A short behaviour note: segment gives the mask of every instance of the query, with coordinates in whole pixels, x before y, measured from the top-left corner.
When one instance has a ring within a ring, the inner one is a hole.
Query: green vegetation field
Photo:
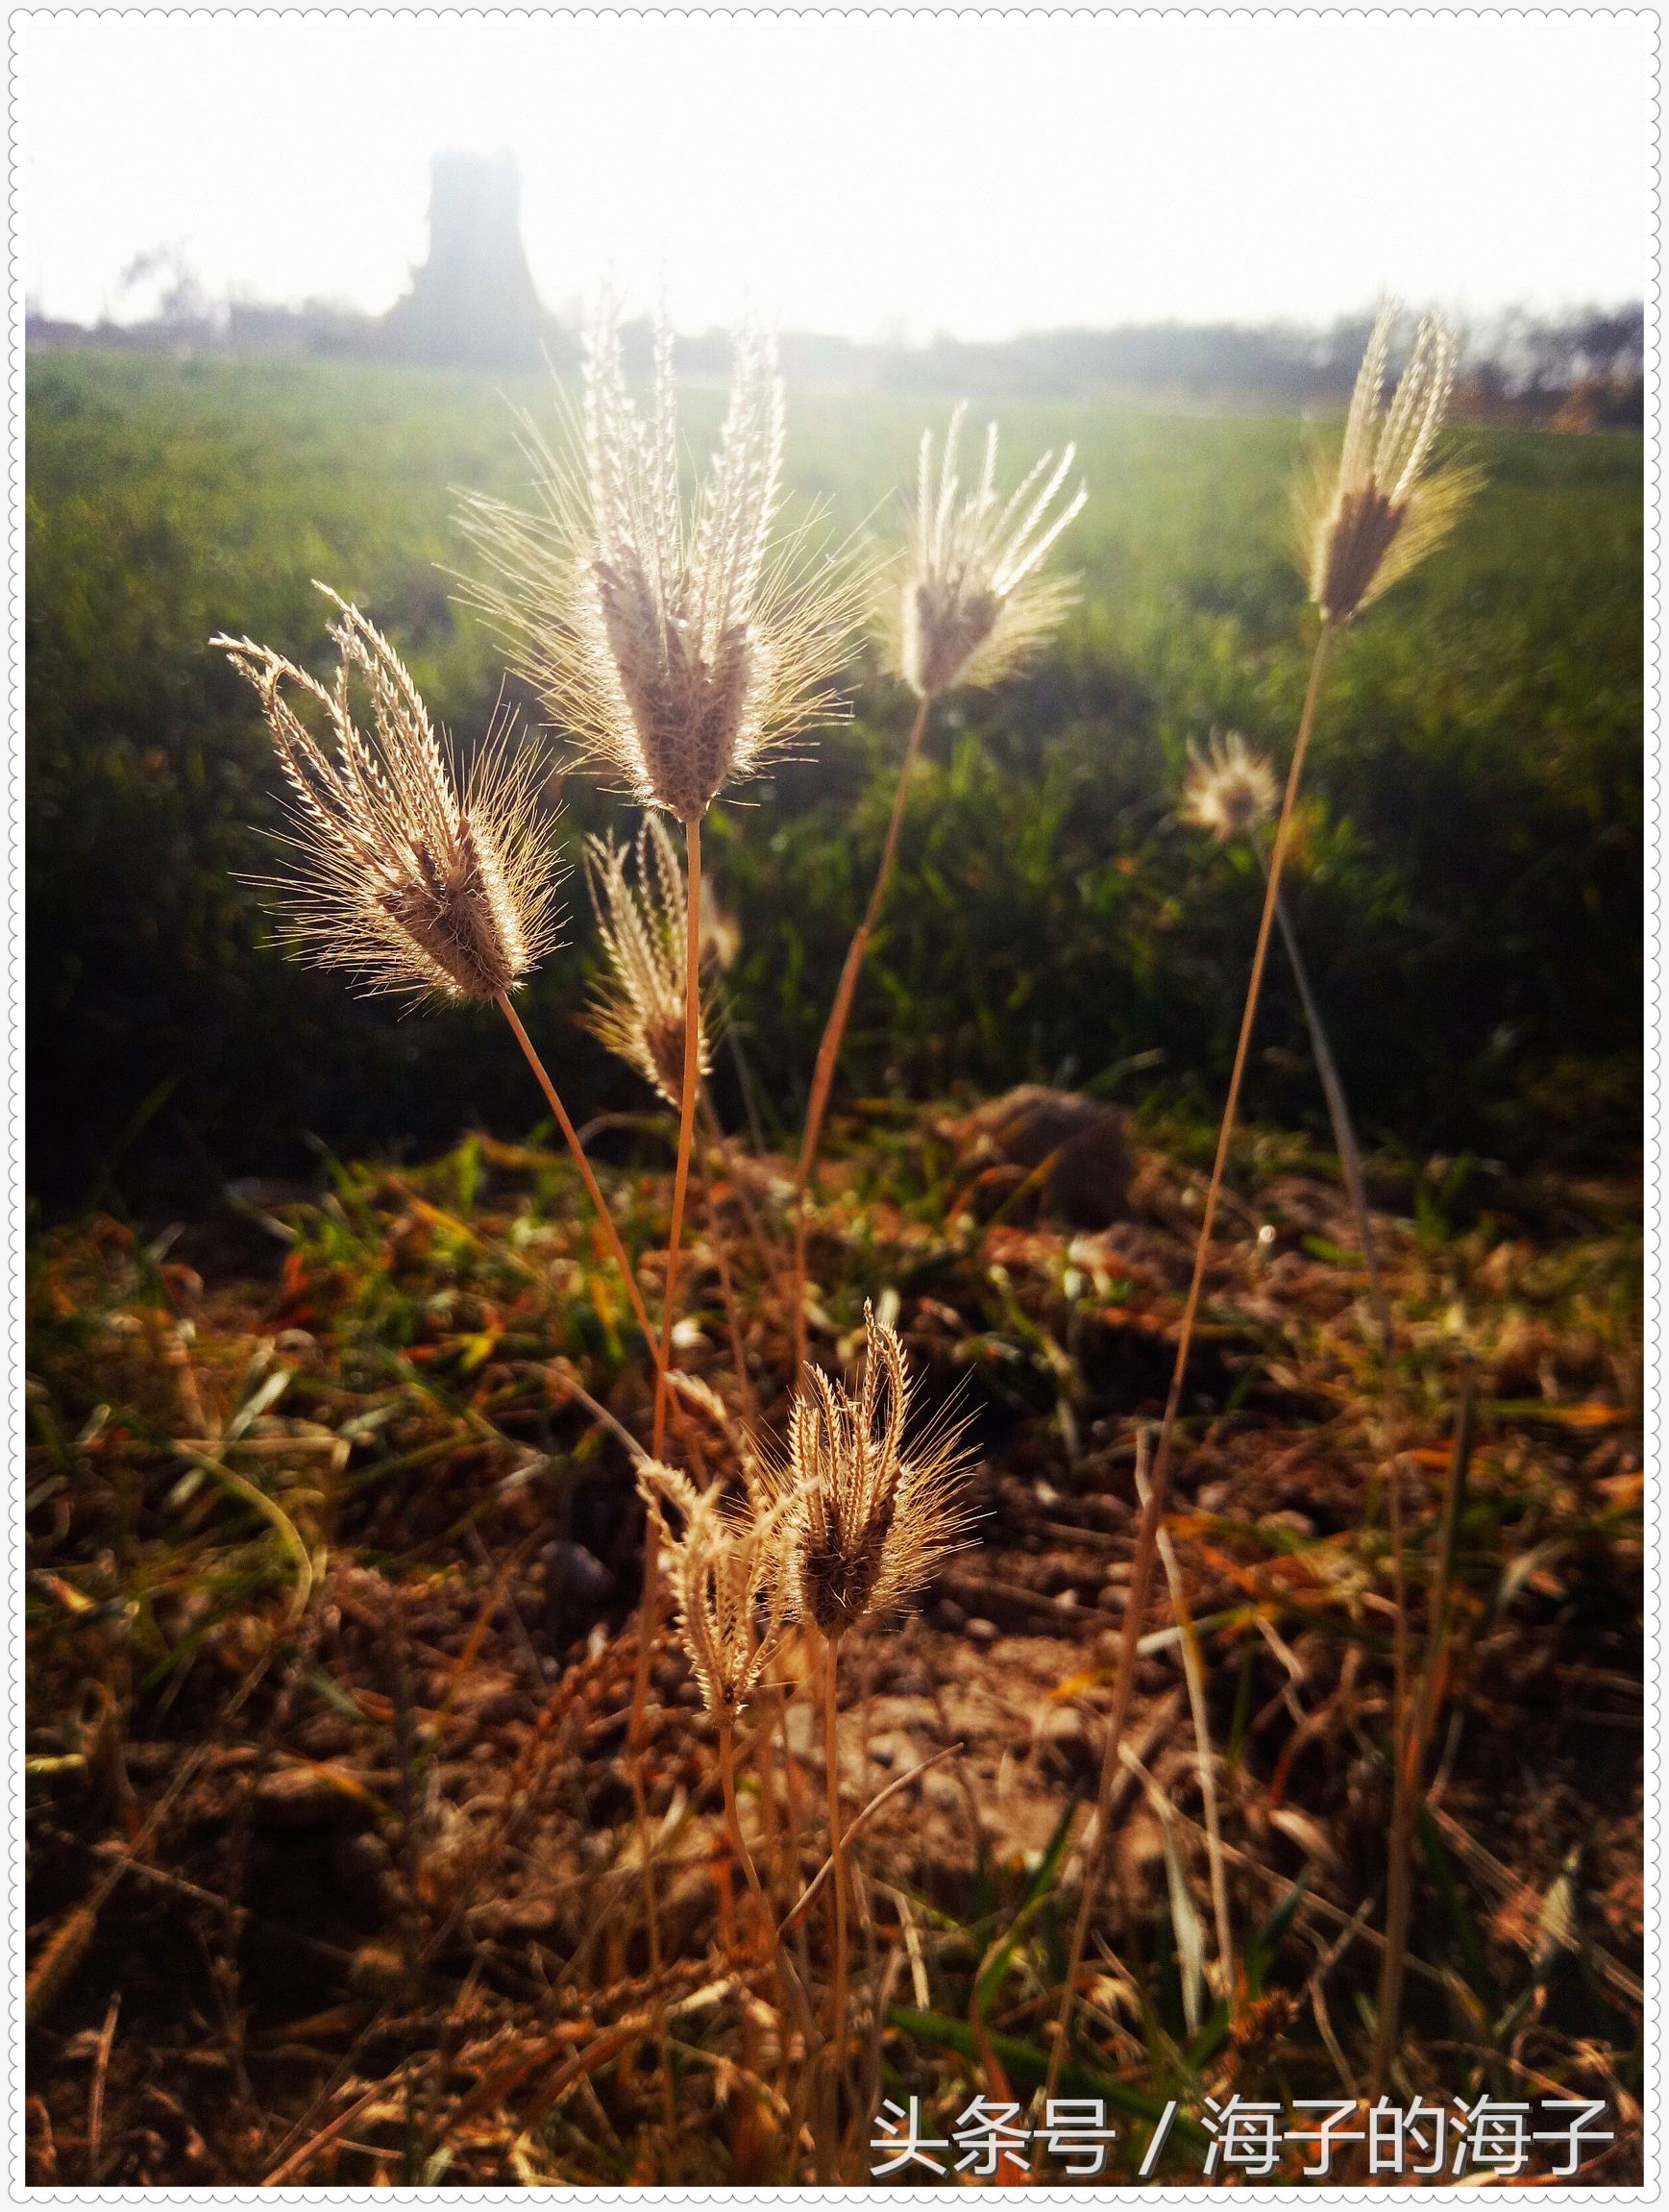
[[[317,576],[361,601],[408,654],[436,709],[465,741],[483,726],[502,682],[498,654],[435,566],[462,560],[451,486],[518,489],[512,406],[550,407],[541,383],[394,369],[43,354],[28,370],[28,829],[32,1165],[35,1186],[58,1204],[294,1167],[304,1131],[340,1151],[446,1142],[476,1119],[519,1129],[530,1120],[524,1070],[467,1018],[395,1020],[285,960],[239,876],[268,865],[252,824],[272,822],[270,758],[247,688],[204,644],[223,627],[322,660]],[[1641,477],[1638,440],[1461,431],[1490,479],[1454,546],[1372,613],[1338,656],[1318,736],[1296,911],[1368,1143],[1531,1164],[1612,1165],[1637,1145],[1641,912]],[[1174,821],[1187,742],[1231,726],[1285,757],[1304,677],[1305,608],[1289,551],[1288,484],[1305,432],[1295,421],[1166,415],[1089,405],[1004,409],[1010,457],[1075,438],[1092,499],[1073,536],[1084,599],[1056,650],[1032,676],[943,719],[907,823],[900,896],[866,979],[848,1052],[849,1089],[983,1093],[1019,1079],[1071,1080],[1142,1109],[1215,1112],[1255,912],[1255,874]],[[877,848],[907,711],[896,685],[858,665],[855,720],[720,814],[710,844],[720,895],[742,926],[732,1021],[765,1127],[793,1121],[841,955]],[[791,467],[798,493],[886,536],[921,427],[945,409],[914,396],[790,395]],[[531,1019],[567,1062],[565,1086],[583,1107],[637,1104],[630,1082],[566,1021],[584,993],[589,918],[577,914],[572,946],[533,986]],[[1295,1006],[1276,975],[1249,1102],[1254,1118],[1321,1124]],[[566,839],[619,817],[617,804],[575,777],[561,784]],[[690,430],[699,440],[718,399],[697,395]]]

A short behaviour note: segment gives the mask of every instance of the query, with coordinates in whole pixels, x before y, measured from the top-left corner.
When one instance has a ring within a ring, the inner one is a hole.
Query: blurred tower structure
[[[522,239],[519,173],[513,153],[504,150],[489,155],[446,153],[431,160],[429,257],[412,274],[411,287],[383,319],[380,351],[426,362],[534,368],[553,329],[534,288]]]

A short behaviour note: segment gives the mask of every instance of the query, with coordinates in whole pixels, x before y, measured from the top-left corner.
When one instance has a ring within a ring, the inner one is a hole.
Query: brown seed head
[[[1387,410],[1383,404],[1387,356],[1398,311],[1395,302],[1386,302],[1376,321],[1353,394],[1337,472],[1321,467],[1300,483],[1295,499],[1301,545],[1313,600],[1328,622],[1341,626],[1406,574],[1447,534],[1478,481],[1477,471],[1456,468],[1430,474],[1428,466],[1453,387],[1458,351],[1451,333],[1435,315],[1420,322],[1414,346]]]
[[[391,646],[355,607],[327,592],[338,612],[330,628],[340,656],[335,680],[329,688],[281,655],[243,637],[211,639],[254,684],[288,783],[292,872],[270,884],[290,913],[292,940],[322,965],[349,969],[366,990],[487,1001],[512,990],[555,943],[557,864],[532,807],[540,774],[534,756],[508,750],[506,728],[490,739],[459,799],[448,758],[410,676]],[[308,701],[325,728],[323,743],[308,726],[290,696]],[[355,719],[357,693],[369,707],[368,724]]]
[[[904,1445],[910,1386],[899,1339],[866,1308],[868,1346],[858,1398],[811,1366],[792,1410],[788,1466],[768,1477],[785,1510],[786,1551],[795,1614],[812,1620],[826,1637],[836,1640],[863,1619],[909,1600],[957,1541],[964,1517],[960,1494],[966,1471],[961,1422],[936,1424],[906,1451]]]
[[[787,1584],[779,1569],[781,1508],[742,1516],[725,1512],[709,1494],[699,1492],[686,1478],[657,1462],[646,1462],[640,1468],[637,1485],[646,1501],[681,1523],[681,1534],[669,1538],[674,1557],[670,1580],[677,1610],[677,1628],[710,1715],[733,1718],[758,1683],[777,1648],[786,1618]]]
[[[686,954],[688,915],[686,887],[675,845],[661,817],[646,816],[636,846],[637,885],[628,876],[629,848],[593,836],[585,848],[587,879],[608,967],[607,980],[595,995],[585,1021],[601,1042],[633,1067],[675,1109],[681,1104],[685,1042]],[[699,1071],[705,1076],[710,1067],[708,1025],[703,1009],[698,1024]]]
[[[1268,821],[1280,796],[1277,780],[1265,757],[1251,751],[1239,732],[1222,737],[1214,736],[1204,753],[1190,742],[1182,811],[1185,820],[1211,831],[1221,843],[1248,833]]]
[[[552,714],[590,753],[623,772],[639,800],[695,822],[730,779],[750,773],[782,741],[841,709],[829,690],[864,583],[855,574],[806,559],[803,533],[781,531],[784,401],[773,340],[750,331],[739,338],[730,402],[715,459],[687,517],[679,494],[672,335],[663,323],[656,334],[653,411],[646,423],[626,389],[616,311],[605,300],[589,348],[582,407],[571,440],[578,455],[562,462],[528,430],[542,508],[528,514],[477,496],[467,500],[461,524],[495,572],[492,583],[471,587],[476,602],[494,621]]]
[[[996,491],[997,430],[990,425],[979,479],[966,488],[957,476],[957,453],[966,408],[956,407],[947,431],[936,487],[932,479],[932,432],[923,432],[901,598],[882,617],[896,670],[920,696],[932,699],[955,688],[990,685],[1021,665],[1052,632],[1074,595],[1069,579],[1044,578],[1040,572],[1046,554],[1088,499],[1083,483],[1051,519],[1050,511],[1071,468],[1075,450],[1068,446],[1058,461],[1047,453],[1005,502]]]

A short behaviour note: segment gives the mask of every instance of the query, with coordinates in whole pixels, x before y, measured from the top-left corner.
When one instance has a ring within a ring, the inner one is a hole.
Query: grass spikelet
[[[1266,757],[1251,750],[1238,732],[1215,735],[1204,751],[1190,742],[1189,749],[1190,766],[1184,784],[1182,817],[1224,843],[1261,827],[1274,814],[1281,789]]]
[[[648,1461],[639,1470],[638,1487],[647,1503],[682,1522],[682,1534],[670,1538],[674,1559],[670,1581],[677,1612],[677,1629],[710,1716],[732,1721],[760,1681],[776,1649],[786,1618],[787,1581],[778,1570],[779,1508],[757,1514],[729,1513],[675,1470]]]
[[[630,848],[595,836],[587,841],[587,878],[608,971],[588,1010],[585,1023],[603,1045],[632,1067],[675,1112],[681,1104],[684,1069],[688,909],[686,887],[675,845],[659,815],[647,816],[636,844],[636,884],[629,873]],[[699,1016],[698,1072],[704,1077],[710,1069],[709,1023],[703,1009]]]
[[[605,299],[589,344],[582,405],[561,457],[529,427],[527,442],[539,504],[531,513],[472,495],[459,519],[493,576],[471,589],[475,602],[496,626],[552,718],[593,757],[623,774],[637,799],[693,823],[731,779],[751,774],[774,747],[841,709],[831,687],[863,587],[861,578],[809,553],[804,531],[782,528],[784,400],[773,339],[751,329],[739,336],[729,406],[711,468],[687,512],[679,492],[672,332],[663,322],[656,332],[653,398],[646,420],[626,388],[617,312]]]
[[[905,1448],[911,1385],[899,1339],[865,1306],[868,1349],[857,1397],[812,1366],[792,1407],[788,1466],[773,1478],[787,1505],[785,1543],[795,1611],[834,1642],[871,1614],[883,1613],[914,1597],[940,1561],[957,1546],[964,1519],[961,1493],[966,1468],[961,1421],[936,1423]]]
[[[895,667],[920,698],[932,699],[953,689],[990,685],[1016,670],[1047,639],[1075,595],[1069,579],[1043,576],[1043,562],[1088,498],[1082,482],[1060,508],[1055,504],[1072,466],[1075,448],[1044,455],[1005,501],[996,490],[997,429],[989,426],[978,480],[965,488],[956,466],[966,407],[958,406],[949,420],[936,486],[933,480],[931,430],[922,434],[902,595],[884,616]]]
[[[289,914],[291,941],[323,966],[349,970],[364,991],[494,1002],[515,988],[554,945],[557,864],[533,810],[539,770],[534,756],[510,750],[505,727],[494,734],[459,797],[451,763],[412,679],[390,644],[357,609],[328,592],[338,612],[330,628],[340,657],[334,680],[329,687],[278,653],[248,639],[221,635],[212,640],[255,686],[289,787],[291,873],[269,884]],[[312,704],[327,732],[321,743],[291,700],[295,694]],[[357,695],[363,692],[368,718],[356,719]]]
[[[1319,464],[1298,486],[1294,501],[1301,551],[1313,601],[1328,624],[1341,626],[1403,578],[1446,536],[1479,481],[1479,471],[1463,467],[1430,473],[1429,462],[1451,397],[1458,356],[1454,338],[1439,318],[1430,315],[1420,323],[1411,356],[1387,409],[1383,403],[1388,342],[1400,309],[1389,300],[1380,309],[1353,393],[1337,470]]]

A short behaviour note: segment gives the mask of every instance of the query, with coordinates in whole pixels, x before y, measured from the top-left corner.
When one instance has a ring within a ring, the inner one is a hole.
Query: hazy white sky
[[[638,305],[664,291],[685,328],[730,320],[748,301],[787,327],[919,337],[1160,318],[1327,318],[1387,288],[1460,307],[1622,301],[1644,287],[1648,32],[1639,18],[1124,17],[1090,16],[508,21],[300,16],[37,17],[20,26],[26,280],[32,305],[78,320],[124,310],[119,273],[144,249],[177,246],[208,290],[277,301],[321,296],[384,308],[425,249],[428,162],[435,150],[513,146],[523,169],[528,253],[547,302],[560,307],[610,275]]]

